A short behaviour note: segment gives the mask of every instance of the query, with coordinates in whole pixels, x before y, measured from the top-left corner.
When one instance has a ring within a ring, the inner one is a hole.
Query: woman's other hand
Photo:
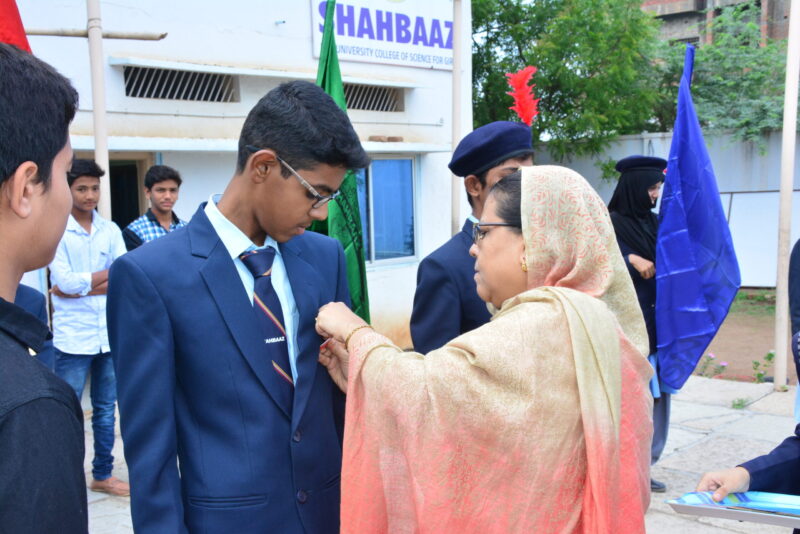
[[[651,279],[655,274],[655,263],[635,254],[631,254],[627,257],[630,263],[644,279]]]
[[[342,343],[334,339],[329,339],[320,350],[319,361],[322,365],[326,367],[333,381],[345,394],[347,390],[347,381],[349,358],[349,353]]]
[[[750,475],[748,471],[742,467],[735,467],[735,468],[714,472],[705,473],[699,483],[695,491],[702,492],[714,492],[712,496],[713,500],[718,502],[725,498],[728,494],[748,491],[750,482]]]
[[[339,341],[344,341],[350,332],[356,328],[368,324],[355,314],[343,302],[331,302],[321,307],[316,318],[316,330],[322,337],[329,338],[334,338]]]

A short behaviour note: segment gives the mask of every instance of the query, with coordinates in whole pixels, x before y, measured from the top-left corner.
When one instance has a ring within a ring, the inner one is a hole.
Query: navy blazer
[[[320,339],[313,323],[320,306],[331,301],[349,302],[344,255],[338,241],[309,231],[279,246],[299,312],[296,390],[290,415],[273,394],[281,379],[269,366],[256,317],[233,262],[201,206],[189,224],[119,258],[111,267],[107,307],[109,336],[116,371],[122,434],[132,490],[131,509],[136,533],[337,533],[339,528],[341,445],[343,434],[344,396],[318,361]]]
[[[14,303],[29,313],[35,316],[46,326],[49,324],[45,296],[37,290],[23,284],[19,284],[16,293]],[[53,372],[55,368],[55,355],[53,345],[52,336],[48,336],[50,337],[43,343],[41,351],[37,353],[36,357],[38,361],[47,367]]]
[[[417,274],[417,286],[414,298],[410,327],[412,340],[415,350],[423,354],[441,347],[451,340],[488,322],[491,316],[485,302],[478,297],[474,275],[475,259],[468,254],[473,241],[472,236],[472,223],[468,218],[460,232],[420,262]]]
[[[789,301],[791,322],[792,334],[800,332],[800,239],[794,245],[791,252],[790,259],[788,280],[789,286]]]
[[[800,495],[800,424],[795,427],[795,435],[787,438],[777,447],[767,454],[741,464],[750,474],[751,480],[749,490],[754,491],[762,491],[787,494]]]

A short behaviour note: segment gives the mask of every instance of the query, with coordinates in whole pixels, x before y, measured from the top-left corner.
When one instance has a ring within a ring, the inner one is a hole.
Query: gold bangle
[[[348,345],[350,340],[355,333],[360,330],[365,328],[369,328],[372,329],[372,327],[368,324],[364,324],[353,329],[347,336],[344,342],[345,349],[348,349]]]

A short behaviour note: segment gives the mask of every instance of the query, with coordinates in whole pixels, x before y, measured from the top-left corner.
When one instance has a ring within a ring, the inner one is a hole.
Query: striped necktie
[[[292,407],[294,386],[289,359],[287,339],[281,306],[277,294],[272,285],[271,276],[273,261],[276,254],[275,248],[269,246],[264,248],[243,253],[239,258],[254,277],[254,287],[253,306],[258,322],[261,327],[268,356],[271,360],[272,367],[283,385],[278,389],[285,406]]]

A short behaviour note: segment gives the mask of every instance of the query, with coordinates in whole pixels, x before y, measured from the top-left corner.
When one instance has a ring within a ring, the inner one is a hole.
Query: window
[[[365,259],[371,262],[415,256],[414,193],[414,160],[410,158],[374,158],[369,168],[360,171],[356,174],[360,212],[364,239]]]

